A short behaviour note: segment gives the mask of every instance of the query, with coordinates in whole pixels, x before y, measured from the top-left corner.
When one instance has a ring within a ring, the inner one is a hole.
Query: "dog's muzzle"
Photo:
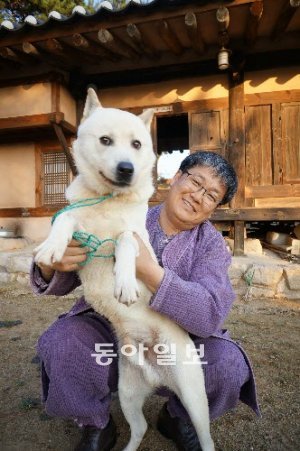
[[[116,177],[118,182],[121,183],[128,184],[130,183],[134,173],[134,166],[129,162],[123,161],[119,163],[118,164],[116,170]]]

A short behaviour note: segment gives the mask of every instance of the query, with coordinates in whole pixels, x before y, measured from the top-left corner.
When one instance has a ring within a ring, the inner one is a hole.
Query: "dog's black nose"
[[[129,182],[131,179],[134,172],[134,167],[131,162],[121,161],[117,166],[117,177],[119,181]]]

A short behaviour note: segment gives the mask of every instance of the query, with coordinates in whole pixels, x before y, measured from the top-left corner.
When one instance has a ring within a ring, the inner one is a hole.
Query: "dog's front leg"
[[[75,231],[77,224],[77,220],[68,213],[63,213],[57,217],[52,227],[49,235],[47,239],[43,242],[34,250],[35,258],[35,262],[44,264],[48,266],[55,262],[60,262],[64,254],[68,244],[71,241],[74,230]]]
[[[115,280],[115,286],[114,295],[120,302],[129,305],[134,302],[136,302],[139,295],[139,290],[136,277],[136,257],[139,251],[138,244],[131,231],[126,231],[119,236],[115,251],[115,264],[114,268]]]

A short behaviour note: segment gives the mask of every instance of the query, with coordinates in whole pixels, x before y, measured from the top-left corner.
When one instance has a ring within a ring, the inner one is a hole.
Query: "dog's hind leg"
[[[131,432],[131,436],[129,442],[123,451],[136,451],[138,448],[142,440],[147,429],[147,424],[142,409],[146,396],[153,390],[144,379],[141,369],[131,364],[125,358],[121,358],[122,360],[119,365],[119,397],[122,410],[125,417],[130,426]]]
[[[196,363],[192,364],[186,364],[177,361],[176,367],[173,367],[174,371],[174,375],[173,375],[175,384],[172,388],[179,398],[187,411],[195,428],[203,451],[214,451],[214,444],[210,434],[210,427],[208,403],[205,388],[203,371],[200,365]]]

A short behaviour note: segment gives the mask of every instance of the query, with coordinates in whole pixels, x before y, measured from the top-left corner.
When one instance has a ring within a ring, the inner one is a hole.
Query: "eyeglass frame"
[[[204,200],[204,204],[205,202],[207,206],[211,207],[211,205],[206,203],[205,200],[207,198],[206,194],[208,191],[204,186],[199,183],[199,189],[197,189],[194,191],[193,192],[197,193],[203,191],[202,196]],[[213,196],[209,193],[207,194],[211,196],[212,204],[213,205],[218,206],[221,202],[221,200],[215,200]],[[196,177],[198,176],[195,174],[190,173],[188,170],[183,170],[182,172],[183,174],[187,174],[187,177],[191,176]]]

